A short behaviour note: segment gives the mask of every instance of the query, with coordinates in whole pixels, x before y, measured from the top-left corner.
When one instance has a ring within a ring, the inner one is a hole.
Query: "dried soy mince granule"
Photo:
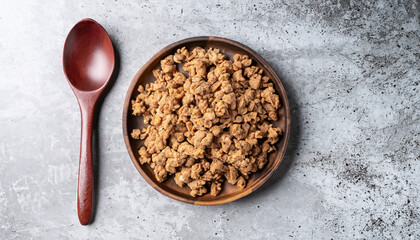
[[[277,110],[282,106],[273,84],[260,67],[252,66],[252,60],[246,55],[235,54],[232,62],[217,49],[205,49],[197,47],[190,52],[184,47],[161,61],[161,69],[154,70],[155,82],[138,87],[139,94],[132,102],[132,114],[136,116],[143,115],[146,128],[132,130],[132,138],[144,141],[144,146],[139,149],[140,164],[149,164],[159,182],[165,181],[169,175],[174,175],[174,180],[179,187],[188,186],[192,197],[200,196],[208,192],[215,197],[220,193],[224,181],[244,189],[251,174],[264,167],[267,161],[269,153],[276,150],[274,146],[282,133],[282,129],[273,127],[271,122],[278,120]],[[177,70],[177,64],[183,64],[182,69],[188,73],[188,77]]]

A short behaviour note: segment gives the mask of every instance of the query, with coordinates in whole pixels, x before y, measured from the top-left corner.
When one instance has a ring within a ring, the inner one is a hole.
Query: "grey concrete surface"
[[[420,129],[419,125],[420,111],[420,33],[418,1],[299,1],[120,1],[27,1],[1,0],[0,8],[0,239],[420,239]],[[270,63],[281,77],[289,96],[293,116],[291,141],[284,161],[278,171],[261,189],[247,197],[225,205],[209,207],[194,206],[175,201],[158,193],[145,182],[131,163],[123,141],[121,123],[123,101],[130,82],[137,70],[159,49],[177,40],[200,35],[214,35],[237,40],[256,50]],[[96,217],[90,226],[79,226],[76,212],[76,190],[80,129],[79,108],[62,71],[62,49],[66,35],[74,24],[87,16],[101,23],[111,35],[121,60],[118,78],[103,102],[98,125],[98,176]]]

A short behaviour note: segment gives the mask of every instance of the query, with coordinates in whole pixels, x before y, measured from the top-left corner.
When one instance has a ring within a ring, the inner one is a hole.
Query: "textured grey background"
[[[99,1],[95,3],[88,1],[2,1],[0,8],[0,239],[166,239],[170,238],[187,239],[363,239],[420,239],[420,173],[420,142],[419,111],[420,47],[419,2],[413,1],[299,1],[158,1]],[[123,140],[121,126],[122,106],[130,81],[138,69],[159,49],[177,40],[198,35],[214,35],[234,39],[255,49],[270,63],[281,77],[288,93],[293,116],[291,141],[284,161],[278,171],[260,190],[245,198],[222,206],[204,207],[188,205],[168,198],[153,190],[141,177],[129,159]],[[108,30],[121,57],[119,76],[103,103],[98,125],[98,202],[95,221],[89,227],[79,226],[75,207],[80,129],[79,108],[62,71],[62,49],[66,35],[74,24],[85,17],[94,18]]]

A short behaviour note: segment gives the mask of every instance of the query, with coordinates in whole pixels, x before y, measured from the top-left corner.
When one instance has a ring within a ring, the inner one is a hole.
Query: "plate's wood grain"
[[[237,42],[231,40],[218,37],[209,37],[208,36],[185,39],[167,46],[154,55],[137,73],[134,77],[129,87],[124,104],[123,115],[123,133],[125,142],[132,161],[137,169],[147,182],[154,188],[161,193],[174,199],[185,202],[198,205],[215,205],[230,202],[240,198],[254,191],[264,183],[274,172],[280,164],[284,156],[288,142],[290,131],[290,111],[286,92],[279,78],[271,67],[261,56],[251,49]],[[268,162],[264,168],[253,174],[247,184],[246,188],[242,190],[225,182],[221,193],[215,197],[208,194],[200,197],[194,198],[189,195],[190,191],[188,187],[181,188],[175,184],[173,177],[169,177],[165,182],[159,183],[155,178],[152,169],[147,165],[140,165],[138,158],[139,157],[138,150],[141,145],[140,141],[131,138],[130,134],[133,129],[144,127],[143,118],[132,116],[131,104],[131,100],[135,98],[138,93],[137,89],[139,85],[149,83],[155,81],[152,70],[160,67],[160,60],[169,55],[175,53],[177,49],[184,46],[190,49],[199,46],[206,49],[211,47],[220,49],[222,53],[232,60],[234,54],[238,53],[242,54],[246,54],[252,59],[254,64],[263,69],[265,74],[275,83],[276,90],[279,95],[282,106],[278,111],[279,115],[279,119],[273,125],[282,127],[283,135],[280,140],[276,145],[277,151],[271,154]]]

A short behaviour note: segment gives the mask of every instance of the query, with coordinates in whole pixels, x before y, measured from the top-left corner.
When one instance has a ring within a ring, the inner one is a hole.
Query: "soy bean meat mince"
[[[268,154],[276,150],[274,145],[282,134],[282,130],[272,126],[271,122],[278,119],[277,110],[282,106],[273,84],[260,67],[252,65],[252,60],[246,55],[236,54],[231,61],[217,49],[196,47],[190,52],[184,47],[160,61],[162,68],[152,71],[157,81],[138,87],[139,94],[132,102],[132,114],[136,116],[143,115],[146,128],[133,130],[131,134],[132,138],[144,141],[144,146],[139,149],[139,160],[141,164],[149,164],[159,182],[165,181],[169,176],[174,175],[174,180],[179,187],[188,186],[191,190],[190,195],[195,197],[208,193],[216,197],[220,192],[224,181],[244,189],[251,174],[264,167],[267,162]],[[188,75],[177,71],[177,64],[183,64],[182,68]]]

